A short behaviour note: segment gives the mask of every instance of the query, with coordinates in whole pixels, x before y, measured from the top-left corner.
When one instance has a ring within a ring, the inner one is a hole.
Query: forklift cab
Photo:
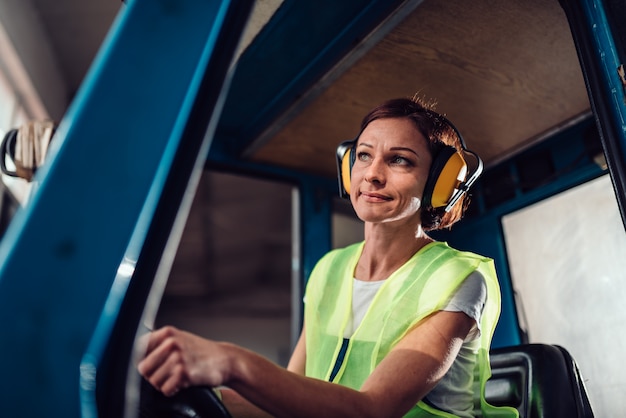
[[[504,303],[491,354],[492,374],[484,395],[491,404],[516,407],[521,417],[592,417],[593,413],[583,373],[566,346],[529,343],[511,282],[500,217],[521,199],[526,206],[603,174],[590,157],[604,154],[622,221],[626,208],[625,194],[623,35],[617,32],[613,18],[624,15],[619,3],[588,0],[554,2],[568,26],[584,80],[584,100],[559,97],[560,92],[513,92],[521,100],[532,100],[530,118],[543,128],[506,148],[486,132],[492,127],[518,134],[530,124],[524,113],[497,100],[502,84],[490,90],[479,81],[485,76],[515,89],[525,81],[460,58],[489,56],[504,39],[496,36],[471,44],[477,49],[462,51],[454,49],[460,42],[503,27],[476,27],[468,16],[497,16],[506,9],[478,4],[463,10],[464,2],[442,4],[425,1],[301,2],[285,0],[245,51],[238,50],[241,34],[256,6],[250,1],[181,2],[129,0],[118,15],[84,82],[54,134],[46,162],[36,173],[37,187],[26,205],[17,211],[0,243],[0,311],[7,343],[0,346],[0,360],[8,377],[0,382],[7,416],[39,416],[59,411],[69,417],[202,416],[229,416],[211,388],[191,388],[167,399],[143,382],[133,367],[140,353],[136,342],[155,319],[182,231],[203,171],[213,169],[286,181],[299,190],[297,275],[304,284],[316,261],[331,248],[331,220],[336,194],[334,148],[354,130],[326,116],[329,111],[351,120],[378,97],[377,82],[393,63],[383,52],[397,52],[400,71],[426,73],[422,83],[438,81],[437,73],[452,67],[440,98],[461,121],[460,128],[488,157],[484,176],[475,186],[475,204],[465,224],[436,238],[485,253],[497,261]],[[552,146],[569,159],[572,149],[585,149],[584,158],[564,163],[572,170],[548,168],[555,161]],[[511,113],[463,116],[464,109],[478,109],[481,101]],[[554,108],[569,114],[554,126],[540,105],[554,99]],[[422,36],[444,33],[442,51]],[[581,133],[591,125],[595,134],[591,146]],[[466,95],[461,87],[475,85],[485,87]],[[572,176],[557,184],[551,181],[565,171]],[[441,25],[451,16],[465,24]],[[528,59],[528,71],[549,61],[533,62]],[[416,55],[421,65],[403,68]],[[537,159],[537,148],[551,163]],[[489,118],[495,125],[471,121]],[[373,91],[373,96],[360,96],[363,90]],[[520,7],[519,16],[532,16]],[[328,122],[330,131],[323,130],[321,122]]]

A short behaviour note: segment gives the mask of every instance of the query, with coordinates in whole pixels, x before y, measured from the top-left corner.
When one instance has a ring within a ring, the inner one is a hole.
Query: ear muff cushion
[[[349,198],[350,192],[350,184],[351,170],[355,160],[355,152],[354,147],[357,141],[353,140],[341,142],[337,148],[336,152],[337,162],[337,168],[339,192],[340,197]]]
[[[345,191],[348,195],[350,194],[351,178],[351,169],[354,161],[352,157],[353,152],[354,152],[352,148],[349,148],[342,158],[341,167],[341,174],[342,184]]]
[[[467,174],[467,165],[461,154],[454,148],[448,146],[439,153],[432,164],[428,180],[425,187],[423,201],[424,205],[437,208],[446,206],[454,192],[464,180]]]

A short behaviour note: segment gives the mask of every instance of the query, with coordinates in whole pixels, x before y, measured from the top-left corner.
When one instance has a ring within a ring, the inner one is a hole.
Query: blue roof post
[[[128,2],[116,20],[75,99],[55,134],[46,165],[38,171],[36,179],[40,184],[28,205],[17,213],[0,244],[0,322],[4,325],[0,355],[2,415],[28,417],[57,415],[68,417],[80,416],[79,387],[79,366],[120,266],[132,240],[137,244],[158,197],[189,115],[207,58],[213,53],[229,1],[159,0],[137,0]],[[126,267],[134,260],[126,260]]]
[[[623,51],[618,51],[612,27],[607,17],[607,2],[600,0],[561,0],[560,2],[568,19],[581,66],[593,112],[595,117],[623,222],[626,227],[626,87],[624,84],[625,71]],[[622,24],[623,16],[613,16],[615,26]]]
[[[300,213],[301,253],[300,262],[302,274],[302,292],[303,292],[309,277],[317,261],[327,252],[332,248],[332,196],[329,191],[327,186],[318,184],[311,179],[301,180],[300,187]]]

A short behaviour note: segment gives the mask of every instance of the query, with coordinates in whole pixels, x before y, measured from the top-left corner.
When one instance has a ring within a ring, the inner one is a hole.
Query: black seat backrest
[[[497,349],[491,351],[492,378],[486,384],[485,395],[488,402],[496,406],[512,406],[518,409],[521,418],[591,418],[593,414],[580,371],[574,359],[565,349],[557,345],[537,344],[527,344]]]

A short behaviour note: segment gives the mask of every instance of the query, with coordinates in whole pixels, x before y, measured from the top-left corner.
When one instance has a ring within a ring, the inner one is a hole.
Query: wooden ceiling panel
[[[340,141],[354,136],[358,131],[361,118],[372,107],[389,98],[417,95],[437,102],[436,109],[450,118],[464,135],[469,148],[477,151],[488,164],[533,141],[543,133],[588,111],[589,104],[576,53],[565,16],[557,1],[537,0],[478,1],[450,0],[446,2],[427,0],[331,85],[312,100],[308,106],[254,154],[254,160],[307,170],[312,173],[335,176],[334,149]]]

